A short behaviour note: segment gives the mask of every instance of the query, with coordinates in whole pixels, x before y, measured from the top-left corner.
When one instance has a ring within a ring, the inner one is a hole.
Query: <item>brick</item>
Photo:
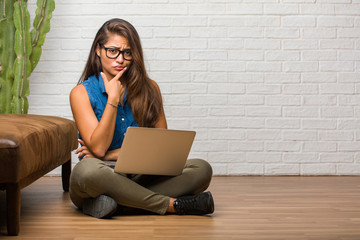
[[[360,142],[356,142],[350,141],[347,142],[343,141],[344,142],[339,142],[338,146],[338,150],[340,151],[347,152],[358,152],[360,148]]]
[[[271,84],[280,83],[286,84],[287,83],[299,83],[301,79],[301,74],[299,73],[287,73],[281,72],[283,73],[266,73],[265,76],[265,80],[264,78],[265,83]],[[303,74],[305,74],[304,72]]]
[[[316,62],[287,62],[283,63],[283,70],[286,72],[317,72],[319,69],[318,63]]]
[[[337,97],[335,96],[303,96],[303,105],[306,106],[335,106],[337,103]]]
[[[284,40],[283,43],[283,48],[286,50],[305,50],[318,49],[319,47],[319,42],[316,40]]]
[[[314,119],[310,120],[311,119],[304,119],[306,120],[302,120],[302,125],[304,129],[326,129],[330,130],[332,129],[336,129],[336,124],[337,126],[336,120],[318,120]]]
[[[216,17],[208,17],[210,18],[204,17],[204,26],[208,26],[208,21],[211,28],[212,27],[225,27],[223,26],[231,27],[235,27],[244,26],[245,24],[245,18],[243,17],[238,16],[236,17],[230,17],[218,16],[220,17],[214,16]],[[191,26],[191,24],[188,25]]]
[[[306,152],[335,152],[337,149],[337,144],[334,142],[329,142],[318,141],[314,142],[304,142],[303,147],[303,151]]]
[[[360,102],[360,96],[356,95],[357,96],[350,95],[352,96],[339,96],[339,105],[344,106],[358,106]]]
[[[280,72],[281,70],[281,63],[277,62],[247,62],[246,66],[246,70],[248,71],[259,72],[264,72],[262,71],[269,72]]]
[[[318,28],[305,28],[302,30],[304,39],[334,39],[337,37],[337,33],[336,29],[328,28],[320,28],[316,27]]]
[[[265,152],[267,153],[255,152],[250,152],[246,153],[246,158],[247,162],[252,163],[280,163],[282,159],[282,157],[281,153]]]
[[[196,106],[197,105],[208,105],[213,106],[220,105],[226,105],[227,101],[227,97],[225,96],[221,96],[215,95],[217,96],[209,95],[197,95],[191,97],[191,103]]]
[[[208,85],[208,93],[219,94],[240,94],[245,93],[245,86],[244,84],[232,83],[225,84],[223,83],[211,83],[209,84]]]
[[[282,19],[282,23],[284,27],[314,27],[316,23],[316,18],[311,16],[284,16]]]
[[[246,128],[255,129],[264,128],[264,119],[260,118],[235,118],[229,120],[229,127],[234,128]]]
[[[211,164],[213,168],[213,174],[221,176],[224,175],[229,175],[227,168],[228,168],[227,164]]]
[[[326,72],[322,73],[321,72],[317,72],[315,73],[302,73],[301,76],[301,81],[304,83],[333,83],[337,82],[337,75],[334,73],[330,73]]]
[[[329,164],[325,163],[321,164],[312,164],[308,163],[310,164],[302,164],[301,167],[301,174],[304,175],[335,175],[336,173],[336,166],[333,164]]]
[[[212,116],[230,116],[232,117],[245,116],[245,109],[241,107],[225,107],[227,108],[219,107],[211,107],[211,109],[209,109],[209,115]]]
[[[319,27],[351,27],[354,25],[354,21],[353,18],[349,17],[337,16],[319,16],[317,20],[317,23]]]
[[[325,107],[321,109],[321,111],[320,115],[325,118],[337,118],[352,117],[354,116],[354,112],[353,108],[349,107]]]
[[[245,163],[247,164],[235,163],[237,164],[232,164],[231,167],[228,168],[228,174],[233,175],[263,175],[264,173],[264,168],[263,164],[251,164]]]
[[[171,50],[165,49],[167,50],[159,49],[154,54],[153,59],[158,60],[167,60],[171,61],[182,60],[190,60],[190,55],[189,51],[179,50]]]
[[[264,13],[267,15],[295,15],[299,14],[299,9],[297,5],[291,4],[265,4],[264,7]]]
[[[207,110],[206,108],[196,107],[175,107],[175,106],[171,108],[171,113],[170,113],[172,117],[176,116],[181,117],[199,117],[206,116],[207,114]]]
[[[266,128],[275,129],[299,129],[300,127],[300,120],[296,119],[290,119],[282,118],[276,119],[267,119],[266,122]]]
[[[352,84],[324,84],[320,85],[320,93],[323,94],[354,94],[355,92],[354,85]]]
[[[319,132],[319,140],[328,141],[350,141],[354,140],[354,133],[352,132],[336,131],[328,132],[330,131],[321,132],[323,131]]]
[[[300,106],[301,102],[301,97],[299,96],[266,96],[265,100],[266,104],[266,105],[273,106]],[[305,99],[305,96],[304,97]]]
[[[205,26],[201,27],[193,27],[190,29],[191,35],[191,37],[198,38],[223,38],[227,33],[227,29],[225,28],[209,28]]]
[[[327,62],[320,62],[320,71],[325,72],[352,72],[355,70],[354,67],[354,62],[350,61],[329,61]]]
[[[202,49],[207,48],[207,40],[201,39],[173,39],[172,38],[171,43],[172,48],[177,49]],[[154,41],[156,41],[155,39]]]
[[[360,4],[342,4],[338,5],[335,5],[335,14],[338,15],[348,15],[359,16],[360,8]]]
[[[302,117],[312,118],[319,117],[319,111],[317,107],[284,107],[283,110],[283,116],[288,117],[295,117],[304,118]]]
[[[243,61],[223,61],[219,62],[217,61],[213,61],[215,62],[210,62],[209,70],[211,71],[220,72],[218,71],[222,72],[226,71],[227,72],[241,72],[245,71],[245,62]]]
[[[335,14],[335,12],[334,5],[330,4],[304,4],[300,6],[301,10],[301,13],[307,15],[331,15]]]
[[[294,84],[290,85],[285,85],[283,88],[283,90],[284,94],[291,95],[307,95],[311,94],[311,95],[320,93],[319,92],[319,89],[317,85],[313,84]]]
[[[183,72],[194,71],[205,71],[207,70],[207,66],[206,62],[202,62],[198,61],[194,62],[186,61],[171,61],[171,67],[173,71],[179,71]]]
[[[163,95],[163,100],[165,105],[177,106],[180,105],[190,105],[191,101],[190,100],[190,96],[186,95],[178,94],[174,95]]]
[[[338,73],[338,78],[340,83],[357,83],[360,78],[360,73],[356,72],[354,73]]]
[[[360,125],[360,120],[358,119],[354,119],[356,120],[350,119],[352,120],[339,120],[338,124],[338,128],[341,130],[353,130],[358,129],[358,128]]]
[[[226,13],[226,11],[225,4],[212,4],[206,5],[200,4],[198,5],[191,5],[188,10],[189,14],[194,15],[222,15]]]
[[[337,174],[342,175],[359,175],[360,169],[360,164],[337,164]]]
[[[262,40],[255,39],[253,40],[245,40],[245,41],[244,45],[245,49],[255,49],[253,50],[261,49],[265,50],[266,49],[280,49],[280,40],[270,40],[272,39]]]
[[[267,94],[265,95],[279,94],[281,91],[281,86],[273,84],[274,85],[262,85],[254,84],[252,85],[247,85],[246,90],[247,93],[250,94]]]
[[[223,152],[228,150],[228,145],[226,142],[220,141],[195,141],[192,146],[191,150],[194,152]]]
[[[291,152],[287,153],[284,153],[284,154],[283,158],[285,163],[315,163],[319,162],[319,158],[318,153],[302,153]]]
[[[246,107],[246,115],[252,117],[277,117],[281,116],[281,107],[277,107],[273,106],[274,107],[266,106],[258,106],[252,107],[248,106],[250,107]]]
[[[303,51],[302,54],[302,60],[305,61],[333,61],[337,60],[337,52],[335,51]],[[345,60],[349,60],[347,59],[342,59]]]
[[[245,154],[246,153],[232,152],[213,152],[209,153],[208,161],[216,163],[238,163],[245,162],[246,159]]]
[[[245,95],[243,96],[235,95],[230,97],[229,98],[228,103],[231,105],[260,105],[264,103],[264,97],[260,96],[255,96]]]
[[[350,61],[348,60],[355,61],[360,61],[360,50],[359,52],[349,51],[343,51],[339,52],[339,59],[337,60],[344,61]]]
[[[222,73],[216,73],[212,72],[210,75],[208,72],[192,72],[191,75],[191,81],[195,83],[209,83],[213,82],[226,81],[227,79],[227,77]],[[186,73],[179,73],[180,75],[184,75]]]
[[[297,164],[267,164],[265,167],[265,175],[299,175],[300,173],[300,166]]]
[[[233,38],[263,38],[264,36],[264,32],[262,29],[258,28],[247,28],[242,27],[238,28],[234,27],[230,27],[229,29],[228,27],[228,37]]]
[[[268,51],[267,53],[266,51],[265,59],[269,61],[299,61],[300,59],[300,52],[296,51]]]
[[[255,4],[226,4],[226,10],[227,14],[246,15],[252,15],[263,14],[263,5],[254,3]]]
[[[232,141],[229,145],[229,150],[232,151],[260,151],[264,150],[264,146],[263,142],[254,141],[248,142],[250,141]]]
[[[252,50],[236,50],[228,52],[228,59],[231,60],[235,60],[252,61],[259,61],[264,60],[264,55],[262,51]]]
[[[243,130],[235,130],[231,129],[215,130],[216,129],[209,131],[209,139],[212,140],[241,140],[245,139],[245,131]]]
[[[170,129],[190,129],[191,127],[191,121],[187,119],[175,118],[173,119],[166,114],[167,118],[167,122],[169,130]]]
[[[262,83],[264,78],[263,74],[261,73],[251,72],[248,72],[244,73],[228,73],[228,78],[229,82],[254,83]],[[245,68],[245,63],[244,65],[244,70]]]
[[[186,73],[168,72],[151,72],[150,77],[151,78],[157,82],[158,84],[167,83],[179,83],[190,82],[191,80],[191,75],[190,73]]]
[[[286,38],[287,39],[292,38],[294,39],[299,37],[300,36],[300,32],[299,29],[295,28],[294,29],[284,28],[267,28],[265,31],[265,37],[270,38],[278,38],[282,39]]]
[[[360,31],[354,31],[354,29],[352,28],[340,28],[342,29],[338,29],[338,37],[341,38],[359,38],[360,36]],[[360,25],[359,23],[358,28]]]
[[[320,43],[320,48],[323,49],[332,49],[330,50],[339,49],[353,49],[354,47],[354,41],[350,40],[336,39],[338,40],[321,40]]]
[[[280,140],[281,138],[281,131],[279,130],[247,130],[246,133],[246,138],[249,140]]]
[[[232,125],[230,124],[229,124],[227,119],[219,118],[220,117],[213,118],[215,117],[209,118],[210,117],[200,118],[194,118],[194,116],[192,116],[191,127],[195,129],[200,128],[222,128]]]
[[[300,131],[296,131],[286,130],[288,131],[284,131],[282,137],[283,135],[283,140],[288,141],[316,141],[317,139],[317,132],[315,131],[306,131],[302,130]]]
[[[282,152],[297,152],[300,150],[301,146],[299,142],[291,141],[285,141],[277,142],[273,141],[275,142],[269,142],[265,143],[265,150],[269,151]]]
[[[227,60],[227,53],[223,51],[212,51],[205,50],[201,51],[191,51],[191,60],[207,60],[211,59],[222,60]]]
[[[251,17],[253,16],[247,16],[243,21],[245,26],[254,27],[279,27],[281,24],[280,16],[269,16],[265,15],[267,16],[257,16]]]

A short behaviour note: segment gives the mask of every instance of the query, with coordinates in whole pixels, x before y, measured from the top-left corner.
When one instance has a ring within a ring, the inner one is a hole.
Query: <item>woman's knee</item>
[[[189,159],[187,165],[191,166],[189,167],[195,169],[196,169],[196,175],[198,179],[202,184],[204,186],[208,187],[212,178],[212,175],[213,173],[211,165],[206,161],[202,159]]]
[[[73,170],[71,174],[71,178],[74,182],[75,179],[77,182],[81,182],[84,184],[91,182],[93,182],[97,177],[101,177],[102,174],[100,169],[105,165],[101,160],[94,158],[86,158],[77,163]]]

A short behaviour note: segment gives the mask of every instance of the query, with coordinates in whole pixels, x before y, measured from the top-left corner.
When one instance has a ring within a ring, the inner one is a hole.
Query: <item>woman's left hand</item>
[[[77,149],[75,153],[78,154],[79,154],[78,157],[79,159],[88,158],[93,158],[95,157],[86,146],[84,141],[80,139],[78,139],[78,142],[82,145],[81,147]]]

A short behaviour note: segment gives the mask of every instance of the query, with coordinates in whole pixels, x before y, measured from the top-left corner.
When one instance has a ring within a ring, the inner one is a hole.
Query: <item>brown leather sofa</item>
[[[77,148],[77,129],[74,121],[58,117],[23,114],[0,114],[0,190],[6,190],[7,225],[8,235],[18,235],[20,226],[20,215],[21,199],[20,190],[62,164],[62,182],[64,191],[69,191],[69,179],[71,171],[71,151]]]

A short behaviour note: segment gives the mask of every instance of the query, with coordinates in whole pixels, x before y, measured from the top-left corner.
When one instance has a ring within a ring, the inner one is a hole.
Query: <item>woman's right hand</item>
[[[84,141],[80,139],[78,139],[78,141],[82,146],[76,150],[75,154],[79,154],[78,157],[79,159],[88,158],[93,158],[95,157],[91,152],[86,146]]]
[[[110,101],[110,103],[118,105],[117,104],[119,103],[121,94],[123,91],[124,87],[121,82],[120,79],[121,77],[127,69],[126,66],[125,68],[118,72],[116,76],[110,80],[108,80],[107,75],[102,72],[100,73],[103,79],[104,84],[106,92],[108,95],[108,101]]]

